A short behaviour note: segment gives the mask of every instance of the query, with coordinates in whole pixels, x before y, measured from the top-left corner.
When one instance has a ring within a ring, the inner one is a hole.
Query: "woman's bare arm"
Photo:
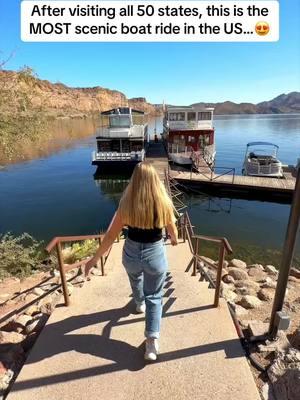
[[[171,243],[173,246],[178,244],[178,231],[176,225],[174,221],[173,221],[167,225],[167,229],[168,233],[169,234],[171,239]]]
[[[110,248],[121,231],[123,227],[123,225],[121,217],[119,212],[117,211],[114,216],[107,231],[106,232],[100,246],[91,260],[89,260],[85,266],[85,275],[89,275],[88,274],[91,268],[95,266],[97,262]]]

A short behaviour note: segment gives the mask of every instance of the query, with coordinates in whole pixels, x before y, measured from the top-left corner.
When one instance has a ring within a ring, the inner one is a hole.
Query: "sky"
[[[164,99],[166,103],[187,105],[196,102],[221,102],[227,100],[238,102],[258,102],[271,99],[282,93],[300,90],[300,0],[280,0],[280,41],[272,43],[57,43],[25,43],[20,40],[20,0],[0,0],[0,58],[4,59],[14,52],[13,56],[6,65],[5,69],[16,70],[25,65],[32,67],[40,78],[76,87],[100,86],[122,91],[127,97],[145,97],[151,103],[161,103]]]

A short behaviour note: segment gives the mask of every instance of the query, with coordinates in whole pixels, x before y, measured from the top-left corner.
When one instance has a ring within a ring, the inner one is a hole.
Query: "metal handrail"
[[[203,261],[202,257],[199,254],[199,241],[202,240],[217,243],[219,244],[219,251],[218,266],[211,264],[205,260],[205,262],[214,267],[217,268],[217,274],[215,288],[214,306],[217,307],[219,304],[221,285],[222,272],[226,254],[232,254],[232,249],[227,239],[223,237],[215,237],[200,235],[195,235],[190,220],[189,216],[186,211],[181,217],[180,225],[181,223],[181,232],[183,232],[183,238],[184,242],[188,239],[189,246],[193,255],[193,271],[192,275],[195,276],[197,272],[197,267],[201,265],[199,265],[199,261]]]
[[[217,166],[212,167],[206,166],[208,167],[202,166],[197,171],[197,173],[202,175],[210,181],[210,182],[215,181],[221,177],[229,174],[232,173],[232,183],[234,183],[235,176],[236,172],[236,170],[233,166],[233,168],[229,167],[220,167],[222,166],[215,167]],[[216,168],[217,169],[227,170],[226,171],[217,175],[215,173]],[[193,169],[193,165],[191,166],[190,175],[190,180],[192,180]],[[207,169],[209,170],[208,174],[200,170],[205,170],[203,169]]]
[[[51,240],[46,247],[45,250],[50,254],[54,247],[56,248],[57,255],[60,274],[65,305],[69,307],[70,301],[67,287],[66,272],[78,268],[87,263],[92,257],[76,262],[72,264],[65,264],[64,262],[61,243],[81,241],[93,239],[98,239],[100,246],[103,236],[103,235],[98,234],[96,235],[70,236],[56,237]],[[106,275],[105,274],[104,267],[107,257],[108,256],[100,258],[102,276]]]
[[[212,285],[215,287],[214,306],[218,308],[220,295],[222,272],[226,254],[231,254],[233,251],[228,241],[225,237],[221,237],[198,235],[194,233],[194,227],[191,222],[190,217],[187,211],[180,214],[176,208],[176,213],[178,218],[177,225],[184,242],[187,240],[193,257],[193,275],[195,276],[197,272],[197,267],[201,268],[202,272],[210,283],[213,283],[211,278],[206,273],[200,265],[200,261],[204,261],[202,257],[199,254],[199,242],[200,240],[217,243],[219,244],[219,253],[218,264],[217,266],[204,260],[206,263],[217,269],[216,283]],[[169,196],[173,199],[173,195],[171,185],[176,191],[176,201],[179,190],[176,187],[176,183],[172,182],[169,171],[165,170],[165,183]]]

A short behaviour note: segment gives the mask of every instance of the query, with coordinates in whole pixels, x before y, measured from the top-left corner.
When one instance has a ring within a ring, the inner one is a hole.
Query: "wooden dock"
[[[170,169],[170,175],[180,184],[188,188],[201,190],[216,195],[243,198],[255,199],[272,200],[272,199],[281,201],[290,202],[295,188],[295,179],[292,174],[288,173],[287,172],[284,179],[258,177],[235,175],[232,173],[211,173],[206,170],[198,173],[194,172],[174,170]]]
[[[161,180],[163,181],[165,176],[165,170],[168,170],[168,159],[167,154],[162,142],[161,141],[157,142],[151,141],[147,149],[146,154],[146,161],[149,163],[153,164]]]
[[[194,171],[192,172],[183,167],[171,165],[169,163],[167,154],[162,142],[160,141],[156,143],[151,141],[146,153],[146,160],[154,165],[161,179],[164,180],[164,171],[168,170],[171,177],[188,190],[207,193],[212,195],[224,197],[276,201],[290,203],[294,192],[296,180],[296,170],[291,167],[284,169],[284,179],[259,177],[236,175],[234,168],[224,168],[216,167],[214,171],[209,168],[205,162],[199,164],[198,172]]]

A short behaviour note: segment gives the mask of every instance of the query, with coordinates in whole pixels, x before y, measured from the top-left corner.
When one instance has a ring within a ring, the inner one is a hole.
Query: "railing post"
[[[184,213],[183,224],[183,242],[186,242],[186,234],[187,224],[187,220],[186,213]]]
[[[100,259],[101,273],[103,277],[105,275],[104,266],[104,260],[102,255]],[[100,247],[102,242],[101,237],[99,237],[99,247]]]
[[[194,254],[194,258],[193,271],[192,276],[196,276],[197,271],[197,267],[198,257],[197,259],[198,253],[198,247],[199,243],[198,238],[195,238]]]
[[[65,302],[65,306],[69,306],[70,304],[69,294],[68,291],[66,278],[64,268],[63,256],[62,253],[61,244],[59,241],[56,245],[57,254],[61,280],[64,298]]]
[[[221,245],[220,246],[219,255],[218,272],[217,270],[216,285],[214,302],[214,306],[217,307],[219,306],[219,302],[221,285],[222,271],[224,262],[225,254],[225,246],[223,240]]]

